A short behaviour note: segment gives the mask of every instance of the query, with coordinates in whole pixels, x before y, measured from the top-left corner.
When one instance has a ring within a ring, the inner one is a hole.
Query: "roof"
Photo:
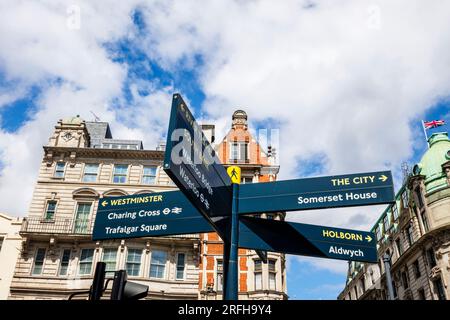
[[[447,132],[441,132],[439,133],[435,133],[429,137],[428,141],[429,143],[429,149],[425,152],[420,161],[414,168],[414,174],[417,175],[419,174],[425,176],[425,183],[426,191],[429,192],[433,191],[447,185],[446,177],[445,173],[442,169],[442,165],[450,160],[450,142]]]

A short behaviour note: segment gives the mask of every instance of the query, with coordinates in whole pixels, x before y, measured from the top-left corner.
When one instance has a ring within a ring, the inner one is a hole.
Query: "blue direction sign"
[[[263,212],[291,211],[326,208],[359,206],[381,204],[386,204],[394,202],[394,192],[392,176],[390,171],[382,171],[380,172],[374,172],[344,175],[299,179],[253,184],[244,184],[240,186],[238,210],[240,214]]]
[[[209,223],[180,191],[172,191],[168,192],[153,193],[116,197],[107,197],[100,199],[93,231],[93,240],[111,239],[120,238],[130,238],[197,233],[215,231]]]
[[[239,226],[239,247],[257,250],[262,250],[317,257],[375,263],[377,260],[376,239],[373,233],[361,231],[322,226],[287,222],[248,217],[241,216]]]
[[[164,162],[164,169],[168,175],[205,218],[213,224],[212,217],[230,216],[231,211],[232,195],[231,182],[226,170],[222,165],[215,152],[205,136],[200,126],[196,123],[195,119],[180,95],[174,93],[173,98]]]

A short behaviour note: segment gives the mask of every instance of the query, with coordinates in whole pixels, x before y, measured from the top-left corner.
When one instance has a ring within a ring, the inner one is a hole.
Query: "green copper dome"
[[[430,192],[446,185],[446,176],[442,169],[442,165],[450,160],[450,141],[447,132],[443,132],[439,133],[435,133],[430,136],[428,140],[429,144],[429,149],[425,152],[419,164],[414,167],[414,174],[419,174],[425,176],[425,184],[427,192]]]

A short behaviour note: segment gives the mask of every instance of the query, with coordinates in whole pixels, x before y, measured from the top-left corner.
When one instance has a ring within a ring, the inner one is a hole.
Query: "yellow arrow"
[[[387,176],[383,175],[382,175],[378,178],[383,182],[384,182],[389,178]]]
[[[108,203],[106,200],[101,203],[103,207],[107,205]]]
[[[368,235],[364,238],[369,242],[373,241],[372,240],[372,236],[371,238],[370,235]]]

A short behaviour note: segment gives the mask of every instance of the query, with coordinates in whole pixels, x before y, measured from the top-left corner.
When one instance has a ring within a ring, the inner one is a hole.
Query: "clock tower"
[[[89,135],[84,120],[78,116],[64,119],[60,119],[55,127],[55,131],[49,140],[48,146],[62,147],[84,148],[89,146]]]

